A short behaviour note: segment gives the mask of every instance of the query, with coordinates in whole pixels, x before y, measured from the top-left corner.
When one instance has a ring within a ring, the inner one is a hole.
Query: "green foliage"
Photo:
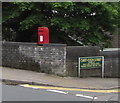
[[[3,3],[3,29],[8,28],[10,28],[18,34],[15,34],[23,37],[26,35],[21,35],[21,31],[24,34],[30,33],[29,34],[29,36],[36,35],[37,35],[37,27],[40,26],[45,26],[49,27],[51,35],[51,42],[63,43],[67,43],[69,45],[80,45],[80,44],[76,42],[79,41],[83,43],[83,45],[97,45],[103,47],[110,47],[111,35],[115,33],[114,32],[116,27],[119,26],[119,16],[120,18],[119,12],[120,8],[119,3],[115,2],[38,2],[40,3],[32,2],[6,2],[8,3]],[[75,39],[73,40],[68,36],[71,36]],[[34,32],[29,32],[32,31]],[[16,40],[17,42],[17,37]]]

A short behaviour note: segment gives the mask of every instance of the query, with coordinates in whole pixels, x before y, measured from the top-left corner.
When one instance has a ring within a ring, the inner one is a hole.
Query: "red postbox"
[[[49,44],[49,29],[46,27],[38,27],[38,44]]]

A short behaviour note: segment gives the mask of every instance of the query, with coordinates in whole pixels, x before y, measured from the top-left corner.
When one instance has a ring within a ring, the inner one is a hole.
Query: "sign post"
[[[79,60],[78,66],[78,70],[79,68],[78,73],[79,73],[78,75],[80,78],[81,73],[81,70],[84,69],[84,70],[87,69],[93,69],[102,68],[102,79],[104,76],[104,56],[96,56],[92,57],[79,57],[79,58],[78,62]]]
[[[102,56],[102,78],[104,78],[104,56]]]

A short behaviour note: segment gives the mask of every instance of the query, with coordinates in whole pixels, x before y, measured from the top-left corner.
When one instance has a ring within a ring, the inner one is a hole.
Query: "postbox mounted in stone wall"
[[[49,29],[46,27],[38,27],[38,44],[49,44]]]

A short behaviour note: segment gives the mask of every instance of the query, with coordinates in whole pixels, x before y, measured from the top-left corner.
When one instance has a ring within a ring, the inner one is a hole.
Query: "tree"
[[[16,33],[16,34],[12,40],[17,41],[37,41],[37,27],[40,26],[44,26],[49,27],[51,36],[50,41],[56,43],[65,43],[69,45],[96,45],[100,46],[109,47],[111,42],[111,35],[113,35],[116,27],[118,26],[118,22],[119,12],[118,14],[119,7],[117,2],[112,3],[110,2],[38,2],[40,3],[32,2],[33,3],[27,2],[17,2],[13,3],[7,2],[8,3],[3,3],[3,31],[7,32],[8,29],[10,33],[10,29]],[[8,36],[6,37],[4,32],[3,32],[3,36],[5,40],[10,40],[11,37],[13,33],[11,33],[10,37]]]

